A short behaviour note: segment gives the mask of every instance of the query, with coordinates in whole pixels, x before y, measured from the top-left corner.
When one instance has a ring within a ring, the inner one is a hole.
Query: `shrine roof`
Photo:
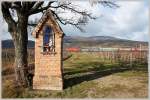
[[[49,19],[55,27],[59,34],[60,34],[64,35],[63,31],[54,17],[50,9],[49,9],[46,11],[45,12],[42,16],[38,23],[31,34],[35,37],[39,34],[39,32],[42,28],[46,21]]]

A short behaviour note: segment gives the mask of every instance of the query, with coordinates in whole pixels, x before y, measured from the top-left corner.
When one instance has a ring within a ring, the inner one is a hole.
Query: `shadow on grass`
[[[72,57],[72,55],[67,55],[67,56],[63,58],[63,62],[64,61]]]
[[[125,64],[126,63],[121,63],[117,65],[113,65],[113,64],[109,66],[103,64],[98,62],[92,62],[88,63],[80,64],[80,66],[84,66],[84,69],[83,69],[79,67],[79,70],[70,71],[65,73],[64,74],[64,89],[65,89],[72,86],[79,84],[85,81],[89,81],[99,78],[105,77],[105,76],[120,72],[123,72],[129,70],[138,70],[137,68],[131,67],[130,66]],[[93,67],[91,67],[89,69],[89,65]]]

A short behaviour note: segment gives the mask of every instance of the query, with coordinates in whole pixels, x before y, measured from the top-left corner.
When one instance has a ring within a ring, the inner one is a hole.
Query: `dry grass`
[[[13,80],[14,78],[14,74],[13,69],[10,62],[6,67],[4,63],[3,62],[2,81],[2,97],[5,98],[37,98],[41,97],[46,98],[147,98],[148,96],[148,75],[147,64],[134,63],[132,68],[130,68],[123,63],[112,63],[108,60],[104,62],[96,55],[90,55],[82,53],[73,53],[71,57],[68,59],[64,61],[64,76],[65,80],[64,81],[65,89],[62,91],[54,91],[34,90],[30,89],[16,88]],[[4,62],[6,60],[2,59],[3,61]]]

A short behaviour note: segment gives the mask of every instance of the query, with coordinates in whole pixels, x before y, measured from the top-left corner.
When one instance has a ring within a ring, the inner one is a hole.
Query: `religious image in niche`
[[[53,51],[52,47],[53,49],[53,34],[52,30],[50,26],[46,25],[44,28],[44,32],[43,41],[43,51],[46,52],[52,52]]]

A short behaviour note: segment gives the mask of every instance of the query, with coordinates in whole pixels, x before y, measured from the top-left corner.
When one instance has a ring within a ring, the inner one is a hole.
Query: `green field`
[[[148,96],[148,66],[146,62],[133,62],[132,66],[125,64],[127,63],[121,62],[113,62],[113,63],[108,60],[106,60],[100,59],[99,55],[95,54],[83,53],[72,53],[70,57],[71,58],[66,59],[63,64],[64,70],[64,90],[62,91],[53,91],[37,90],[33,90],[30,88],[16,88],[13,79],[14,81],[14,73],[12,65],[13,65],[13,60],[8,62],[3,57],[2,60],[3,64],[2,65],[2,97],[5,98],[40,98],[38,97],[47,98],[147,98]],[[32,64],[33,60],[30,58],[29,62]]]

